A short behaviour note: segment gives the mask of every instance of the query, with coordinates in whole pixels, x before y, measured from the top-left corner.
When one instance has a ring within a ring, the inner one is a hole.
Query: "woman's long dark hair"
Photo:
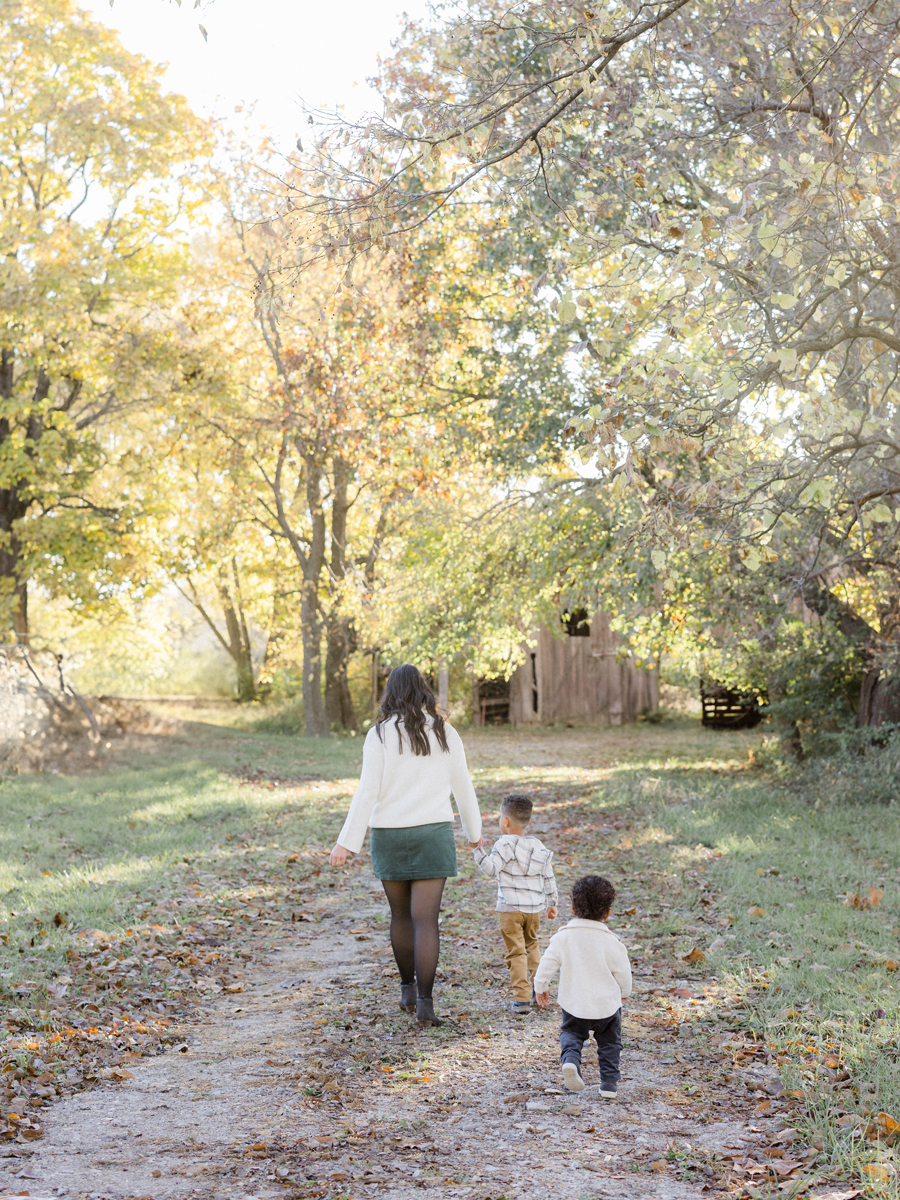
[[[398,717],[398,735],[400,739],[400,753],[403,753],[403,731],[407,734],[415,755],[429,756],[431,748],[426,728],[426,713],[432,718],[434,733],[443,752],[449,752],[444,720],[437,710],[434,692],[417,667],[411,664],[405,664],[393,669],[388,677],[378,714],[375,728],[379,740],[383,741],[382,726],[393,717]]]

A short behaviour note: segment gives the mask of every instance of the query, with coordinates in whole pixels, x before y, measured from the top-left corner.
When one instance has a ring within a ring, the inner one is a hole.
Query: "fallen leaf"
[[[688,954],[681,956],[682,960],[687,963],[693,963],[705,961],[706,957],[705,953],[695,945]]]
[[[888,959],[884,961],[884,965],[887,971],[892,972],[897,971],[900,964],[896,960]]]
[[[900,1136],[900,1122],[892,1116],[886,1112],[878,1112],[873,1118],[866,1131],[866,1136],[870,1139],[886,1140],[889,1144],[897,1141]]]
[[[766,915],[766,910],[756,905],[752,905],[747,911],[747,915],[759,917]]]
[[[871,1163],[863,1165],[862,1170],[871,1180],[878,1182],[887,1182],[891,1177],[892,1173],[887,1166],[877,1163]]]
[[[799,1168],[802,1164],[798,1161],[786,1159],[770,1161],[767,1165],[771,1171],[780,1176],[786,1176]]]
[[[851,1200],[855,1197],[862,1194],[862,1189],[854,1189],[845,1191],[836,1191],[817,1195],[814,1200]]]

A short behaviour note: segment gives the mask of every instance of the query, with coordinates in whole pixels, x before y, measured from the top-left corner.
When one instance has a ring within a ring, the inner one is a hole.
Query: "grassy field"
[[[900,1120],[900,951],[900,804],[848,805],[758,767],[763,733],[714,733],[685,717],[652,726],[473,730],[464,735],[474,778],[488,795],[510,785],[551,798],[555,779],[581,772],[584,803],[640,812],[644,839],[665,855],[680,904],[654,923],[650,949],[691,950],[684,938],[687,916],[703,919],[705,960],[743,1001],[744,1022],[768,1045],[809,1135],[835,1169],[853,1173],[879,1194],[897,1195],[894,1118]],[[119,998],[145,987],[143,1005],[162,1015],[189,1011],[188,981],[170,972],[163,986],[131,953],[164,946],[211,922],[235,931],[235,913],[252,903],[260,920],[267,904],[287,905],[284,879],[301,877],[321,889],[332,887],[323,859],[341,824],[361,758],[361,738],[309,739],[261,730],[237,712],[188,711],[171,735],[133,740],[92,772],[75,776],[17,777],[0,782],[0,980],[14,1018],[6,1037],[53,1024],[48,1015],[82,994],[82,980],[97,978],[99,958],[86,961],[86,944],[101,945],[106,970],[133,978],[116,978]],[[639,845],[628,861],[639,874]],[[640,877],[626,881],[632,894],[640,891]]]

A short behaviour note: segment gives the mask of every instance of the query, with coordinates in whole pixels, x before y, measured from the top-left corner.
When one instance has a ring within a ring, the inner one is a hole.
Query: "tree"
[[[0,242],[4,257],[0,275],[4,312],[0,341],[0,619],[21,642],[28,639],[28,587],[33,579],[95,596],[118,569],[115,543],[127,509],[120,498],[98,499],[98,474],[117,450],[112,428],[125,414],[164,396],[174,348],[162,314],[182,265],[177,248],[179,227],[193,194],[194,163],[206,145],[206,132],[181,98],[160,92],[161,69],[125,52],[110,31],[92,23],[70,0],[4,0],[0,76]]]
[[[164,479],[167,496],[163,505],[155,501],[156,519],[150,524],[156,544],[150,553],[169,580],[195,609],[235,665],[237,699],[245,704],[256,699],[256,682],[250,626],[251,613],[258,616],[270,599],[269,577],[275,565],[271,547],[265,546],[243,503],[243,497],[221,455],[222,445],[210,436],[210,430],[192,421],[180,424],[177,443],[157,458],[157,488]]]
[[[509,9],[478,2],[429,31],[411,28],[384,80],[385,112],[354,131],[360,154],[349,160],[336,143],[345,130],[327,130],[318,152],[331,177],[353,176],[355,191],[333,186],[303,202],[311,239],[349,256],[434,217],[449,201],[506,205],[544,229],[551,305],[582,356],[581,376],[592,400],[570,426],[617,496],[632,488],[642,503],[641,537],[656,549],[660,577],[677,548],[723,544],[739,570],[763,573],[824,614],[840,608],[836,585],[878,594],[868,634],[859,643],[876,681],[893,648],[890,614],[897,609],[898,369],[896,150],[900,107],[893,66],[899,54],[897,7],[883,2],[795,6],[786,1],[721,6],[677,0],[625,12],[621,6],[524,3]]]
[[[270,196],[271,178],[239,163],[226,183],[230,223],[204,252],[207,284],[202,306],[210,322],[197,313],[191,321],[192,365],[181,392],[180,430],[190,421],[218,443],[219,472],[237,497],[235,511],[276,548],[278,606],[283,611],[291,562],[303,649],[302,692],[307,733],[320,734],[333,727],[354,728],[356,721],[347,680],[348,661],[358,646],[359,617],[378,585],[376,566],[387,536],[395,537],[406,498],[444,489],[483,448],[482,422],[489,402],[478,313],[466,310],[451,284],[454,256],[438,241],[426,248],[403,245],[367,264],[351,279],[322,266],[304,276],[304,285],[293,297],[276,288],[279,265],[297,256],[289,225],[259,212]],[[197,437],[178,435],[185,448]]]

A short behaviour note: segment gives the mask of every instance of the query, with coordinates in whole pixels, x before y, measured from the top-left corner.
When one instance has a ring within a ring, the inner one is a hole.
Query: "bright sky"
[[[155,62],[168,62],[167,86],[186,96],[197,114],[235,118],[235,106],[255,104],[255,118],[289,148],[302,128],[299,99],[318,107],[344,105],[345,115],[352,118],[375,106],[375,97],[365,82],[375,72],[378,54],[386,55],[399,29],[402,11],[418,18],[425,15],[427,0],[246,0],[206,0],[195,10],[192,0],[184,0],[180,7],[168,0],[113,0],[78,0],[95,19],[117,30],[124,47]],[[205,25],[209,39],[205,42],[197,24]]]

